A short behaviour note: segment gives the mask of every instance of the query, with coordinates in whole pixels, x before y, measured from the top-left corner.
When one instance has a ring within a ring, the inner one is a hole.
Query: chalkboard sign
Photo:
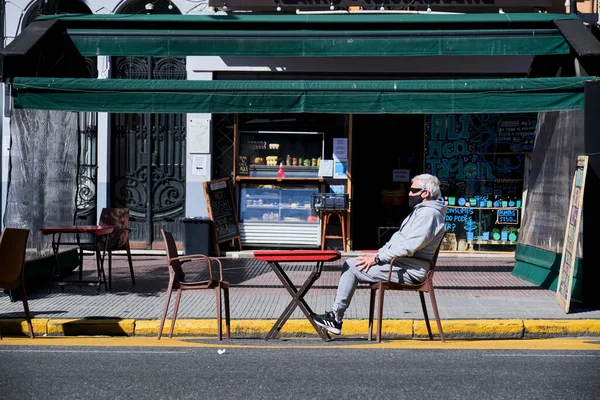
[[[498,209],[497,214],[496,224],[519,224],[519,210],[516,208],[510,208],[508,209]]]
[[[214,230],[213,235],[217,256],[220,256],[219,243],[229,240],[236,241],[239,249],[241,249],[240,233],[232,191],[230,178],[225,178],[217,180],[205,182],[203,184],[208,212],[210,218],[213,222],[213,226]]]
[[[577,165],[573,180],[564,241],[563,250],[559,271],[556,298],[558,302],[564,309],[567,314],[569,312],[574,266],[577,256],[577,249],[581,218],[581,212],[588,161],[588,156],[579,156],[577,160]]]

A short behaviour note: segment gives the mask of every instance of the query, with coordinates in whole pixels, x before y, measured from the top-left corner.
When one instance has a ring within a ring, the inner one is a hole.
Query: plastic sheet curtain
[[[28,255],[28,259],[43,257],[52,254],[50,239],[39,234],[39,228],[46,226],[72,224],[75,206],[77,183],[78,131],[78,114],[73,112],[48,111],[44,110],[14,110],[11,120],[11,144],[7,198],[7,203],[4,220],[4,226],[9,227],[30,228],[31,232],[27,249],[35,249],[35,255]]]
[[[539,113],[536,136],[528,182],[528,191],[526,199],[526,210],[520,230],[519,243],[550,251],[559,254],[563,252],[562,248],[567,220],[572,182],[578,156],[583,154],[584,146],[584,111],[563,111],[555,112]],[[577,257],[582,257],[582,232],[580,231],[579,247],[577,253]]]

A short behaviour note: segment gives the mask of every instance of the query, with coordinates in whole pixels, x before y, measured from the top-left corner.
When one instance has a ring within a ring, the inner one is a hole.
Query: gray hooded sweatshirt
[[[410,276],[417,281],[422,282],[425,278],[430,265],[426,260],[432,260],[436,250],[445,233],[445,217],[447,208],[443,200],[429,200],[416,205],[412,213],[403,221],[399,230],[379,249],[377,254],[381,264],[388,264],[395,257],[404,257],[395,263],[405,269]]]

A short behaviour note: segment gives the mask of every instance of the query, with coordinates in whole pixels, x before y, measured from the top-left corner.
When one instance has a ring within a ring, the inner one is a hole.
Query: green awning
[[[159,30],[91,29],[68,29],[67,33],[80,53],[85,56],[107,55],[112,56],[241,56],[287,57],[388,56],[493,55],[542,55],[569,54],[570,47],[558,29],[477,30],[436,30],[430,31],[408,30],[395,31],[369,30],[334,31],[328,30],[260,30]]]
[[[596,80],[596,77],[571,77],[530,79],[520,78],[498,79],[430,80],[309,81],[305,80],[256,81],[252,80],[206,81],[107,79],[15,78],[12,88],[15,108],[108,112],[175,113],[305,113],[405,113],[409,114],[446,113],[535,112],[584,109],[584,81]]]

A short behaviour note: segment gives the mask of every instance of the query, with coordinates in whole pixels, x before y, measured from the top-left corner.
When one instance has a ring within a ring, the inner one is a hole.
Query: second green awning
[[[445,113],[534,112],[584,109],[584,81],[596,80],[596,77],[572,77],[568,78],[545,78],[473,79],[457,80],[311,81],[299,80],[265,81],[243,80],[219,81],[101,79],[15,78],[13,85],[14,107],[19,108],[103,112],[188,113],[361,113],[376,114],[385,113],[410,114]]]

